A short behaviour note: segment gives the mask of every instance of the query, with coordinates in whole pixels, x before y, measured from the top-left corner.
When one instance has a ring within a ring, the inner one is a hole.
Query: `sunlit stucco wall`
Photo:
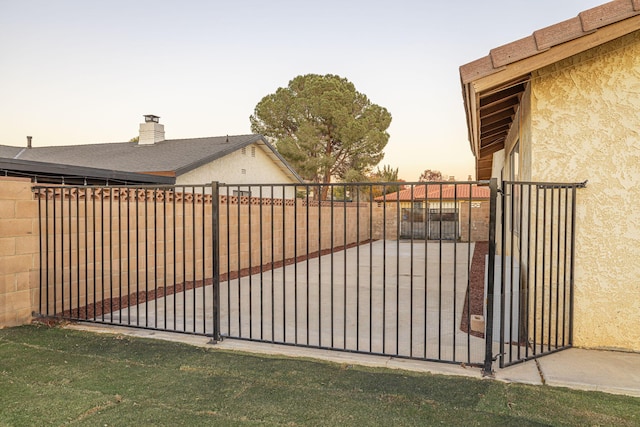
[[[253,144],[242,150],[240,149],[210,163],[195,169],[178,177],[177,185],[196,184],[206,184],[215,181],[231,184],[265,184],[282,183],[291,184],[295,182],[280,169],[258,144]],[[251,191],[251,197],[260,197],[260,187],[239,187],[239,191]],[[285,192],[285,198],[292,198],[296,195],[293,187],[286,187]],[[271,187],[262,187],[262,197],[271,197]],[[282,197],[282,187],[274,187],[273,192],[274,197]],[[233,187],[229,190],[233,196]]]
[[[539,70],[532,75],[530,144],[525,144],[530,152],[530,179],[537,181],[575,182],[588,180],[587,188],[578,192],[576,240],[574,342],[575,346],[613,348],[640,351],[640,194],[640,30],[619,39]]]

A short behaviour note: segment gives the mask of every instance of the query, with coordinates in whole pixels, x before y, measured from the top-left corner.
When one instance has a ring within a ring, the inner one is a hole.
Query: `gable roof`
[[[0,157],[31,161],[114,170],[125,172],[145,173],[178,176],[225,156],[244,147],[256,143],[293,181],[302,182],[302,179],[289,164],[261,134],[165,140],[151,144],[140,144],[133,142],[23,148],[19,147],[0,146]]]
[[[633,32],[640,30],[640,0],[615,0],[582,12],[576,17],[536,31],[531,35],[491,50],[488,55],[459,67],[471,149],[476,159],[476,179],[490,179],[492,164],[492,154],[504,148],[505,140],[512,125],[531,72]]]
[[[416,185],[398,192],[390,193],[384,196],[379,196],[375,198],[376,201],[381,202],[405,201],[409,202],[413,201],[430,200],[436,201],[441,199],[444,200],[462,200],[471,198],[473,200],[489,199],[490,195],[490,189],[486,186],[479,186],[475,184],[470,185],[462,184],[451,184],[429,183],[431,184]]]

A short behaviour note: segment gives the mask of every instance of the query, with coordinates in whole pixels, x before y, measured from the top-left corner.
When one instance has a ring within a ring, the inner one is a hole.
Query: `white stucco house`
[[[67,168],[87,168],[105,171],[116,171],[120,173],[141,174],[158,177],[158,183],[170,183],[181,186],[208,184],[215,181],[228,184],[302,184],[302,179],[291,166],[261,134],[180,139],[165,139],[164,125],[159,122],[159,116],[145,115],[145,122],[140,124],[139,141],[131,142],[89,144],[66,146],[35,147],[30,144],[26,147],[0,145],[0,158],[8,159],[15,163],[32,164],[63,165]],[[239,186],[228,190],[234,195],[271,197],[272,187],[250,187]],[[273,197],[282,197],[283,187],[273,186]],[[295,194],[294,187],[285,187],[285,197],[293,198]]]

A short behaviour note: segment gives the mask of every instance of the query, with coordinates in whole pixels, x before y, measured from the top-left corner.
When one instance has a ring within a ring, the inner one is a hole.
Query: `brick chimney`
[[[159,116],[151,115],[144,115],[145,123],[141,123],[139,129],[139,139],[138,143],[142,145],[153,144],[157,142],[163,141],[165,138],[164,126],[159,123]]]

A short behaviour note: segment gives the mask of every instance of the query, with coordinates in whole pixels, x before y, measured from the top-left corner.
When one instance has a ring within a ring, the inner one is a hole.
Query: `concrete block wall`
[[[32,192],[32,185],[29,179],[0,177],[0,327],[7,327],[21,325],[31,321],[33,308],[37,302],[38,295],[39,255],[38,228],[38,206]]]
[[[195,280],[199,280],[212,278],[211,243],[212,207],[210,197],[193,197],[184,195],[187,202],[184,207],[179,201],[158,199],[159,194],[117,190],[89,192],[78,190],[52,191],[36,196],[30,179],[2,177],[0,181],[0,327],[14,326],[31,322],[33,312],[43,312],[47,306],[51,314],[81,307],[104,298],[117,298],[142,289],[157,289]],[[303,200],[276,206],[248,206],[256,200],[227,200],[224,196],[220,205],[220,275],[249,267],[249,240],[251,244],[251,267],[305,255],[308,245],[310,253],[374,239],[396,239],[397,221],[394,209],[386,209],[386,228],[382,224],[384,207],[362,203],[338,203],[322,202],[320,206],[311,204],[308,214]],[[40,298],[40,279],[47,280],[50,285]],[[39,210],[49,218],[40,223]],[[195,234],[192,222],[194,208],[196,220]],[[53,283],[64,283],[64,288],[59,286],[53,291]],[[41,269],[40,245],[44,251]],[[145,207],[144,197],[152,199]],[[129,212],[129,219],[118,217]],[[40,227],[44,235],[40,242]],[[258,233],[262,222],[263,234]]]

